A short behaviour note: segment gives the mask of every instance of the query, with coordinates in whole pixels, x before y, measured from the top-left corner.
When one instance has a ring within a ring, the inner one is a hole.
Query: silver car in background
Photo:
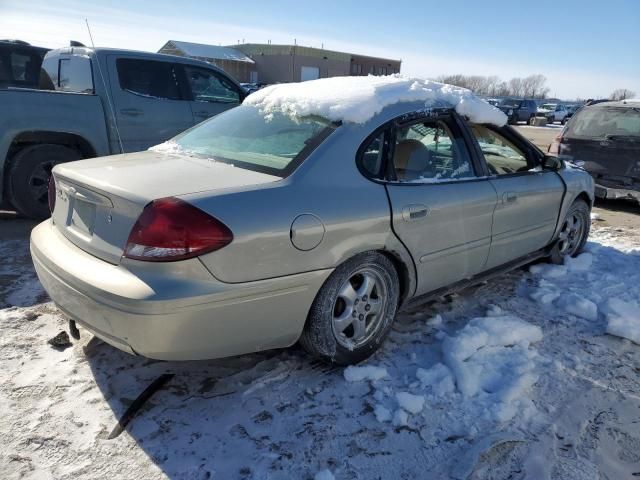
[[[183,360],[221,357],[292,345],[298,341],[312,354],[339,364],[357,363],[372,354],[383,342],[399,307],[461,287],[545,256],[557,263],[581,250],[589,231],[594,182],[585,171],[546,156],[510,127],[471,123],[451,108],[426,108],[423,101],[390,104],[364,123],[336,122],[313,116],[293,119],[283,113],[266,113],[251,105],[241,105],[185,132],[167,144],[145,152],[60,164],[53,169],[52,218],[32,230],[31,252],[39,278],[57,307],[80,325],[119,349],[153,358]]]

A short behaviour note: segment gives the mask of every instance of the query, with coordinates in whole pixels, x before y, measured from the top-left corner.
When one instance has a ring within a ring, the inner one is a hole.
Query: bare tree
[[[630,90],[623,88],[622,88],[614,90],[611,94],[609,98],[612,100],[622,100],[635,97],[636,93]]]
[[[435,79],[440,82],[450,84],[469,89],[478,95],[499,96],[529,97],[532,98],[545,98],[549,90],[546,86],[546,77],[540,74],[532,75],[525,78],[514,77],[507,82],[503,81],[497,76],[484,76],[455,74],[453,75],[441,75]]]

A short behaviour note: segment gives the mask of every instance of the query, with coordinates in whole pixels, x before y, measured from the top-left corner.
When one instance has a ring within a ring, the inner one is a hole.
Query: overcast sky
[[[0,37],[25,40],[33,44],[49,47],[66,46],[71,38],[90,45],[84,19],[89,20],[96,45],[151,51],[156,51],[169,39],[214,44],[234,44],[240,41],[259,43],[294,43],[337,50],[402,59],[402,73],[427,77],[457,73],[500,76],[504,79],[538,73],[546,75],[551,95],[569,99],[608,96],[615,88],[628,88],[640,95],[640,0],[610,0],[603,2],[564,0],[516,1],[512,0],[476,1],[385,0],[355,1],[230,1],[123,0],[83,2],[72,0],[0,0]]]

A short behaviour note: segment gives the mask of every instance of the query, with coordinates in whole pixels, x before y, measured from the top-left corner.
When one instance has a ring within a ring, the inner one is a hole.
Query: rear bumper
[[[214,278],[198,259],[163,264],[146,262],[124,261],[118,265],[109,264],[79,249],[65,238],[48,219],[33,229],[31,236],[31,253],[38,277],[54,303],[67,315],[108,343],[124,351],[162,360],[188,360],[217,358],[288,346],[297,341],[316,293],[332,270],[323,270],[265,280],[235,284],[223,283]]]
[[[595,188],[595,197],[603,199],[626,199],[635,200],[640,202],[640,190],[635,190],[619,188],[613,188],[600,185],[596,183]]]

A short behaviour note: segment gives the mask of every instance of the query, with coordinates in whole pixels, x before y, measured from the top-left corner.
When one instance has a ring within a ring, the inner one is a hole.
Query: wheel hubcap
[[[581,242],[584,230],[584,223],[582,217],[578,214],[575,213],[568,216],[563,225],[558,238],[559,250],[562,255],[571,255],[575,254]]]
[[[341,287],[333,309],[332,326],[334,335],[338,343],[348,349],[354,349],[367,343],[377,332],[382,325],[387,299],[387,292],[385,284],[380,273],[372,269],[367,268],[356,271]]]

